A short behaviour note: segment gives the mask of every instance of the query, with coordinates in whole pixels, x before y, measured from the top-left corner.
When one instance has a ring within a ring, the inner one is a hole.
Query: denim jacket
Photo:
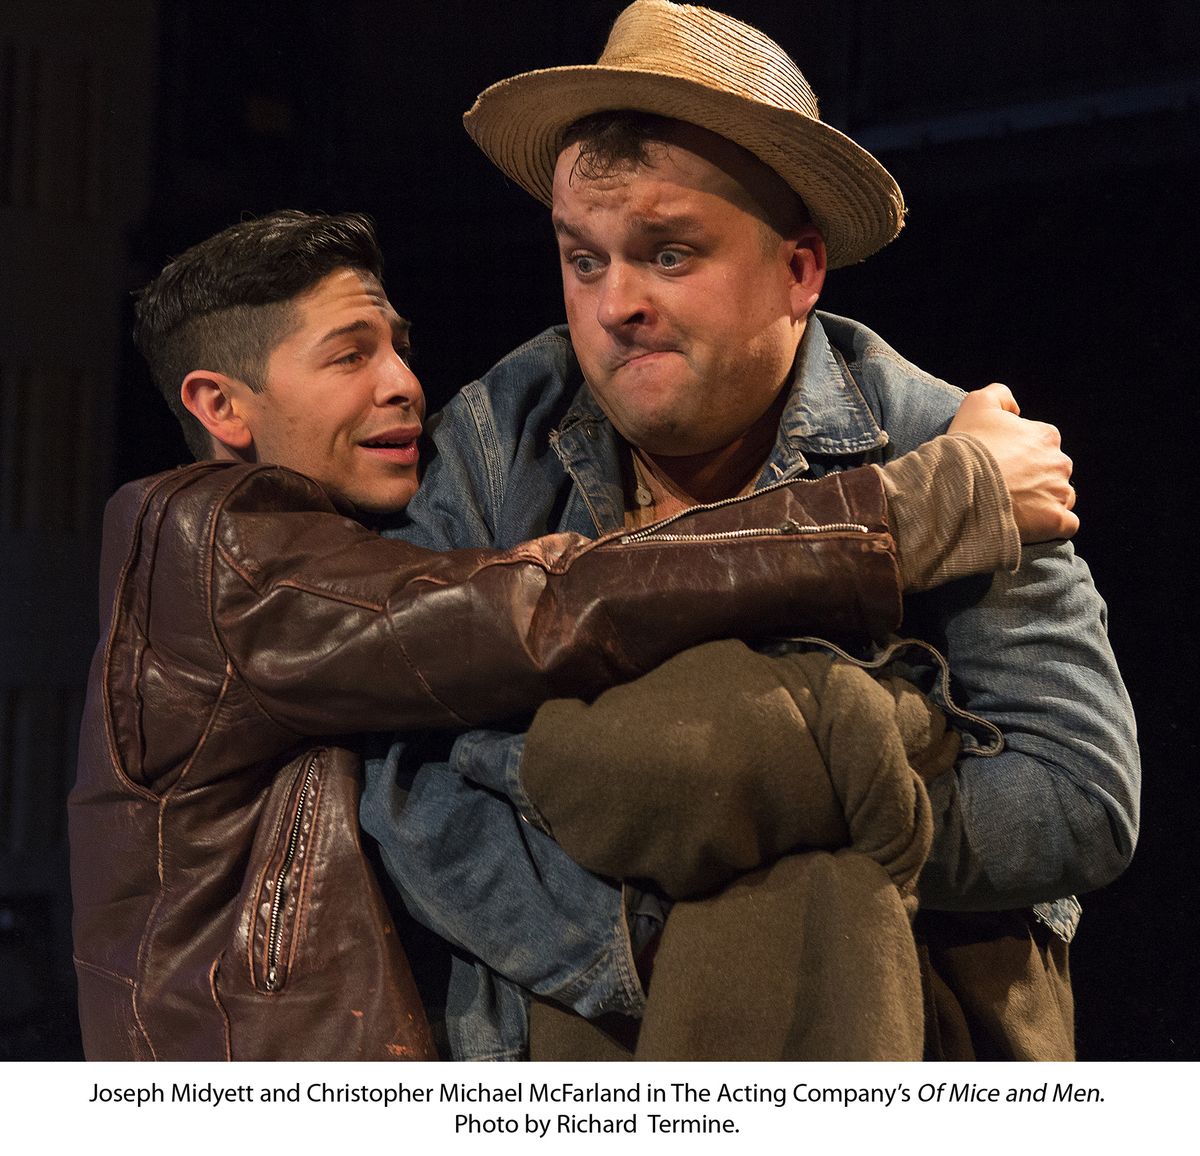
[[[919,887],[923,906],[948,911],[1029,906],[1062,937],[1070,939],[1079,911],[1070,894],[1103,886],[1127,866],[1136,840],[1140,771],[1132,710],[1106,636],[1106,609],[1070,542],[1026,547],[1019,571],[959,582],[907,600],[903,633],[923,638],[948,657],[956,702],[1000,728],[1005,751],[987,759],[974,752],[968,736],[957,770],[932,784],[936,839]],[[385,864],[415,915],[448,939],[457,952],[447,1012],[452,1046],[458,1058],[513,1058],[525,1043],[525,989],[555,998],[587,1016],[614,1009],[638,1015],[644,998],[634,972],[623,893],[586,873],[521,817],[520,735],[474,731],[416,770],[424,755],[398,742],[384,759],[369,760],[362,825],[379,840]],[[547,531],[570,530],[592,535],[620,526],[624,515],[617,435],[583,382],[565,327],[552,328],[514,352],[452,400],[434,429],[437,455],[411,508],[404,537],[429,547],[508,546]],[[757,484],[889,461],[945,430],[963,393],[906,362],[870,330],[853,321],[824,313],[810,316],[775,446]]]

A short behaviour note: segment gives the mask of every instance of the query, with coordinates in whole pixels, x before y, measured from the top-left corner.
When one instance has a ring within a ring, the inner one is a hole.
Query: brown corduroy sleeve
[[[879,468],[883,481],[904,589],[908,592],[926,591],[954,579],[1002,569],[1014,571],[1020,563],[1020,541],[1007,488],[994,458],[979,440],[966,434],[949,434],[935,439]]]

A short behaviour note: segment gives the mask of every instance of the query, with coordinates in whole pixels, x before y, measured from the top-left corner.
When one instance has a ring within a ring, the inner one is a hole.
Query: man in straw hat
[[[439,455],[411,512],[432,545],[505,544],[550,528],[592,533],[653,523],[698,502],[723,501],[790,477],[818,477],[866,462],[888,462],[946,430],[963,394],[907,363],[861,323],[814,311],[828,269],[864,260],[898,235],[906,211],[898,185],[872,156],[820,119],[812,90],[783,49],[752,27],[714,11],[657,0],[637,0],[619,15],[598,63],[523,73],[486,89],[464,119],[470,136],[508,177],[550,207],[561,260],[567,323],[521,348],[451,402],[437,435]],[[563,890],[573,895],[571,934],[531,925],[514,903],[495,921],[474,906],[521,854],[491,827],[444,873],[426,852],[463,844],[467,803],[447,805],[441,831],[408,832],[389,795],[402,751],[370,770],[363,816],[412,906],[461,948],[452,995],[462,1055],[515,1056],[524,1044],[526,987],[593,1016],[612,1010],[646,1016],[638,1055],[681,1058],[911,1055],[912,1038],[896,1051],[795,1041],[860,1040],[849,1024],[880,1009],[829,1005],[847,992],[814,977],[863,975],[822,955],[798,987],[795,962],[771,951],[799,949],[788,915],[808,901],[773,868],[750,876],[675,873],[672,856],[702,859],[713,847],[672,843],[655,862],[641,853],[672,822],[717,846],[709,820],[755,810],[754,798],[706,805],[686,781],[688,758],[731,757],[729,736],[759,758],[787,761],[788,742],[771,743],[773,694],[726,648],[563,716],[556,732],[470,734],[453,748],[448,769],[511,797],[529,826],[542,826],[573,858],[603,874],[652,884],[620,889],[562,867]],[[977,732],[906,753],[940,772],[924,775],[933,824],[930,853],[919,869],[922,912],[907,959],[921,961],[925,1047],[930,1054],[1060,1058],[1073,1052],[1065,951],[1079,916],[1073,893],[1105,885],[1125,868],[1135,842],[1139,771],[1131,708],[1105,635],[1104,609],[1083,562],[1061,541],[1026,551],[1016,572],[951,586],[907,603],[904,632],[936,644],[936,659],[910,659],[909,676],[953,694],[982,730],[1002,733],[1004,751],[990,757]],[[535,1056],[624,1054],[613,1040],[633,1038],[628,1023],[588,1034],[543,1001],[532,1007]],[[769,813],[750,826],[754,852],[722,864],[747,870],[770,860]],[[615,731],[650,748],[596,760],[596,736]],[[895,927],[872,929],[864,898],[855,927],[866,957]],[[846,934],[844,902],[815,919],[831,940]],[[648,1005],[631,960],[644,966],[657,948]],[[712,898],[673,909],[661,899],[717,889]],[[685,776],[659,787],[660,768],[681,757]],[[874,727],[865,690],[848,714]],[[814,683],[789,688],[797,705],[819,694]],[[522,792],[532,779],[539,789],[536,809]],[[1003,387],[994,387],[1000,406],[1016,408]],[[829,735],[846,713],[819,721]],[[530,876],[553,874],[540,858]]]

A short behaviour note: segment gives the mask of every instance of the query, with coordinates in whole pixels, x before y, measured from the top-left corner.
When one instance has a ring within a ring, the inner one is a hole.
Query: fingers
[[[1031,489],[1027,488],[1013,497],[1013,510],[1023,542],[1027,544],[1074,537],[1080,527],[1080,517],[1074,512],[1078,493],[1066,478],[1056,476],[1052,479],[1043,478],[1039,487]]]
[[[1044,500],[1040,505],[1033,506],[1027,501],[1018,508],[1014,505],[1014,515],[1017,521],[1021,540],[1026,545],[1075,537],[1080,527],[1080,520],[1070,507],[1074,505],[1073,491],[1068,503]]]
[[[971,434],[991,452],[1008,489],[1013,512],[1023,543],[1031,543],[1071,537],[1079,530],[1080,520],[1074,512],[1076,494],[1070,482],[1074,462],[1062,451],[1062,435],[1055,425],[1020,418],[1020,409],[1010,389],[1002,383],[993,383],[967,394],[949,428],[950,433]]]
[[[1002,383],[994,382],[986,386],[967,393],[960,405],[969,411],[979,413],[986,410],[1000,409],[1004,411],[1019,415],[1020,408],[1010,388]]]
[[[1001,383],[993,383],[987,386],[966,394],[949,428],[951,432],[974,433],[989,430],[997,420],[1011,420],[1011,418],[1000,418],[1002,414],[1019,416],[1020,409],[1010,389]]]
[[[968,395],[968,397],[976,395],[993,405],[998,405],[1001,409],[1019,416],[1020,408],[1010,388],[1002,383],[994,382]]]

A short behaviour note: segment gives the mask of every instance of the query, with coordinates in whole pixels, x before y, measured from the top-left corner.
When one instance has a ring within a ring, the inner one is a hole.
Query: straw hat
[[[830,268],[859,262],[891,241],[903,226],[904,201],[897,183],[876,159],[842,133],[820,121],[815,95],[795,64],[777,44],[753,27],[713,10],[659,0],[636,0],[618,16],[598,64],[536,70],[501,81],[486,89],[463,119],[468,133],[494,164],[536,198],[550,205],[553,174],[564,130],[579,118],[605,110],[634,109],[690,122],[736,142],[777,172],[802,198],[825,236]]]

